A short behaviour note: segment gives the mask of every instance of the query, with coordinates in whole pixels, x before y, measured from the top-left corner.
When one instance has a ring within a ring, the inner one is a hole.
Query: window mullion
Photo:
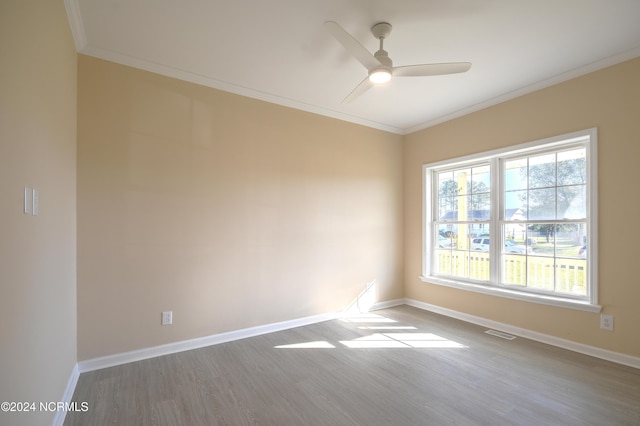
[[[430,275],[434,269],[433,268],[433,260],[434,256],[431,254],[435,248],[433,243],[434,239],[435,225],[434,215],[435,203],[433,203],[434,197],[434,181],[433,177],[435,171],[423,168],[423,181],[426,189],[423,201],[423,225],[426,232],[423,233],[422,249],[423,255],[423,275]]]
[[[501,160],[495,158],[490,161],[491,175],[491,202],[490,227],[490,239],[494,242],[490,247],[491,264],[490,271],[490,282],[499,285],[501,281],[501,258],[500,260],[502,235],[500,228],[502,216],[503,197],[502,190]]]

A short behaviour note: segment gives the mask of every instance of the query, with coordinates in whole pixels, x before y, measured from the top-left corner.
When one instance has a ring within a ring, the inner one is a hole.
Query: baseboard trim
[[[411,299],[405,298],[403,303],[423,310],[439,314],[489,328],[494,329],[525,338],[554,346],[624,365],[640,369],[640,358],[572,341],[514,326],[442,307]]]
[[[405,299],[393,299],[393,300],[378,302],[374,303],[370,308],[370,311],[372,311],[389,308],[406,304]]]
[[[77,362],[73,368],[70,376],[67,383],[64,393],[60,402],[67,403],[71,403],[80,373]],[[54,426],[63,426],[66,415],[66,410],[57,410],[52,424]]]
[[[260,335],[312,324],[334,319],[341,316],[343,312],[334,312],[323,314],[243,329],[177,342],[96,358],[79,362],[77,367],[80,373],[101,369],[170,354],[204,347]],[[377,302],[369,309],[373,311],[405,304],[405,299],[396,299],[388,301]]]
[[[334,312],[280,322],[221,333],[208,336],[161,345],[82,361],[78,363],[79,373],[87,372],[156,357],[200,348],[270,333],[330,320],[338,318],[342,313]]]

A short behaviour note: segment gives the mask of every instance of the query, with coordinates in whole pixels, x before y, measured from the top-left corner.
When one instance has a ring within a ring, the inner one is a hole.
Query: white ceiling
[[[640,0],[199,0],[64,0],[78,52],[235,93],[400,134],[406,134],[555,83],[629,59],[640,56]],[[420,63],[470,61],[473,65],[468,73],[445,76],[397,78],[383,86],[373,88],[352,103],[342,105],[341,100],[366,76],[366,70],[324,29],[323,22],[335,20],[373,53],[379,45],[370,32],[370,26],[384,20],[393,24],[393,30],[384,45],[396,66]]]

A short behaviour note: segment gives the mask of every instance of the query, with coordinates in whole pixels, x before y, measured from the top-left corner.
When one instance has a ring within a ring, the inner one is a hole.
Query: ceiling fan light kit
[[[391,80],[392,76],[404,77],[411,76],[424,76],[443,75],[466,72],[470,69],[472,63],[464,62],[413,65],[394,67],[392,61],[383,47],[384,39],[391,33],[392,25],[386,22],[381,22],[372,26],[371,31],[374,37],[379,40],[379,50],[372,54],[338,24],[333,21],[326,21],[325,27],[347,51],[353,55],[368,71],[368,76],[341,102],[346,103],[354,100],[374,85],[386,83]]]
[[[389,70],[383,69],[377,69],[372,71],[369,75],[369,79],[372,83],[377,84],[383,84],[391,80],[391,74]]]

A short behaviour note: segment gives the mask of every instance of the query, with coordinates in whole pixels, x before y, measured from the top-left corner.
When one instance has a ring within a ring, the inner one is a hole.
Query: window
[[[596,260],[597,215],[596,168],[596,128],[509,148],[424,166],[425,205],[423,281],[514,298],[597,311]]]

